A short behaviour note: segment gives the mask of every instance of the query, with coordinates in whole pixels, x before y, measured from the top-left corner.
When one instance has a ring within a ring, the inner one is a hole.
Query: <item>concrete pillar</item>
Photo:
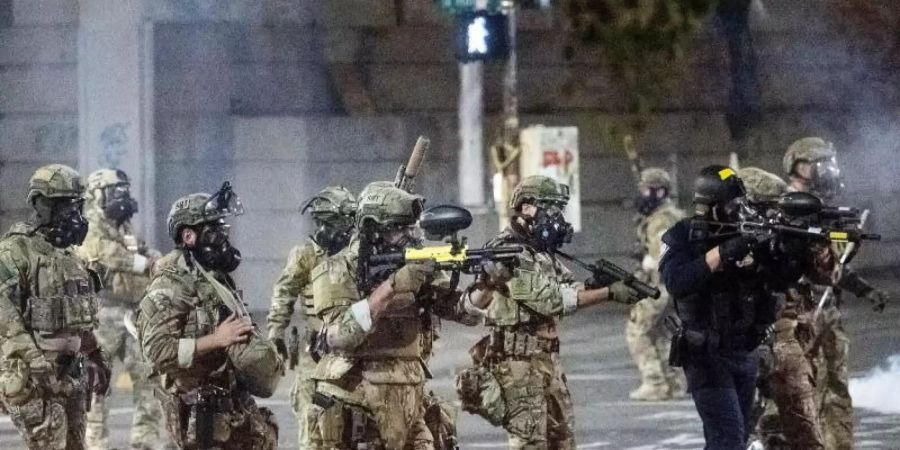
[[[143,0],[79,0],[78,60],[79,170],[84,176],[99,168],[118,168],[124,170],[131,178],[132,194],[140,203],[140,210],[134,222],[137,232],[146,239],[152,239],[155,223],[155,170],[153,144],[153,23],[145,20]]]

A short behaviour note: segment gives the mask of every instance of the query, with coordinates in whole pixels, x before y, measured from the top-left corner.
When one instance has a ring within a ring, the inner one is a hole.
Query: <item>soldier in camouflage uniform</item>
[[[360,195],[357,213],[357,230],[349,246],[313,269],[312,280],[315,314],[324,324],[314,343],[313,351],[320,359],[313,374],[316,386],[312,404],[307,408],[309,449],[318,450],[369,448],[387,450],[413,449],[429,450],[434,448],[433,437],[424,420],[424,383],[429,374],[423,357],[432,332],[431,314],[469,324],[476,320],[463,310],[459,293],[452,288],[447,277],[430,262],[409,263],[394,271],[370,273],[366,262],[371,254],[397,252],[420,241],[416,220],[422,211],[423,199],[396,187],[391,182],[375,182],[368,185]]]
[[[274,449],[277,445],[277,427],[269,410],[257,406],[252,396],[271,396],[284,367],[274,345],[266,339],[250,320],[233,280],[229,275],[240,263],[240,252],[229,243],[229,227],[224,218],[243,212],[235,196],[224,187],[216,195],[192,194],[175,201],[168,217],[168,231],[177,248],[157,262],[152,280],[141,302],[136,323],[144,357],[152,364],[152,376],[158,379],[156,391],[164,412],[167,428],[172,439],[181,449]]]
[[[814,327],[815,331],[816,375],[817,401],[820,407],[819,415],[825,439],[825,448],[839,450],[852,448],[853,426],[852,403],[848,387],[848,360],[849,338],[844,327],[840,307],[842,290],[847,290],[858,298],[870,301],[877,312],[883,310],[890,297],[886,292],[875,288],[846,266],[842,268],[837,264],[844,249],[842,245],[835,244],[830,247],[820,246],[816,258],[819,275],[808,280],[795,294],[802,297],[807,310],[815,310],[817,303],[829,284],[834,286],[834,296],[826,305]],[[796,141],[787,148],[783,161],[784,170],[789,177],[789,191],[810,192],[826,201],[832,199],[842,185],[833,144],[817,137],[807,137]]]
[[[657,299],[645,298],[632,307],[625,329],[626,344],[641,374],[641,385],[628,395],[632,400],[653,401],[667,400],[684,394],[685,384],[683,372],[678,368],[671,368],[668,363],[670,337],[666,331],[663,320],[671,310],[669,297],[664,287],[660,286],[661,294]],[[641,196],[638,206],[641,217],[637,230],[643,256],[641,262],[640,278],[649,284],[660,285],[658,267],[661,248],[661,237],[670,227],[686,215],[668,198],[672,188],[672,179],[665,170],[658,168],[649,168],[642,171],[639,185]]]
[[[99,280],[70,249],[84,240],[88,225],[82,216],[83,188],[81,178],[75,170],[64,165],[52,164],[38,169],[29,181],[28,202],[35,212],[28,222],[15,224],[0,242],[0,400],[30,450],[72,450],[84,448],[84,417],[89,391],[104,393],[108,391],[110,373],[104,357],[91,331],[97,326],[97,317]]]
[[[148,382],[149,366],[142,361],[137,342],[125,328],[125,315],[133,314],[149,281],[148,275],[151,265],[159,256],[158,252],[150,250],[132,234],[130,219],[137,210],[137,203],[130,197],[130,181],[122,170],[102,169],[88,175],[85,214],[90,226],[85,240],[78,249],[78,253],[102,278],[104,289],[100,292],[101,304],[99,315],[100,323],[94,334],[100,346],[110,357],[123,361],[133,383],[133,404],[135,409],[132,420],[131,445],[132,449],[151,449],[159,447],[159,433],[162,423],[159,402],[153,396],[152,388]],[[109,448],[109,432],[107,422],[109,411],[106,396],[96,395],[87,416],[86,445],[89,449],[103,450]]]
[[[777,313],[772,341],[761,346],[761,362],[759,371],[757,408],[761,408],[758,427],[759,439],[768,450],[788,449],[807,450],[823,449],[823,439],[818,417],[813,372],[813,363],[806,353],[809,343],[809,324],[812,311],[806,310],[802,304],[798,304],[796,292],[798,287],[795,283],[784,293],[786,301]],[[764,214],[788,190],[787,183],[776,175],[755,167],[739,169],[738,174],[743,181],[747,192],[747,198],[755,208]],[[812,255],[809,248],[800,248],[798,252],[804,265],[811,267]]]
[[[572,274],[558,259],[554,252],[571,238],[572,228],[564,219],[563,212],[569,198],[569,187],[544,176],[529,176],[513,190],[509,206],[514,212],[510,226],[488,245],[518,244],[526,248],[517,266],[511,270],[497,263],[487,269],[488,276],[477,283],[463,299],[467,307],[482,314],[491,331],[471,350],[477,366],[461,373],[456,381],[463,409],[480,415],[492,423],[506,428],[510,449],[575,449],[574,422],[571,398],[559,360],[558,322],[560,317],[574,313],[579,309],[610,300],[630,304],[638,301],[637,293],[620,282],[600,288],[592,279],[585,283],[576,282]]]
[[[302,449],[306,444],[306,409],[315,386],[311,376],[316,363],[306,350],[288,349],[285,343],[285,331],[290,323],[298,299],[302,301],[302,312],[305,322],[306,343],[311,345],[322,324],[314,312],[310,276],[313,268],[322,263],[327,256],[333,255],[346,246],[352,233],[356,208],[356,199],[345,187],[333,186],[324,189],[303,204],[301,214],[310,211],[317,230],[304,244],[293,248],[290,252],[287,263],[273,288],[271,303],[267,321],[269,339],[273,341],[285,360],[296,358],[296,379],[290,394],[292,408],[298,421],[298,443]],[[289,351],[297,354],[288,355]]]

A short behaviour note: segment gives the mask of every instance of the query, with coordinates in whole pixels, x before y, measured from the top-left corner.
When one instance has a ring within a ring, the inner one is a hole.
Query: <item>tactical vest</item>
[[[121,228],[117,228],[108,222],[100,211],[87,213],[90,225],[89,231],[84,243],[80,246],[80,254],[87,260],[100,266],[95,268],[103,279],[103,289],[100,294],[106,304],[136,306],[140,301],[143,292],[149,284],[149,277],[145,274],[134,273],[130,270],[107,270],[104,266],[110,262],[102,257],[121,258],[121,255],[128,255],[132,258],[139,253],[139,242],[136,236],[130,233],[130,226],[126,223]]]
[[[638,225],[637,233],[639,242],[644,253],[648,253],[650,238],[648,230],[651,223],[658,221],[664,221],[673,225],[684,217],[684,213],[673,204],[668,202],[659,207],[648,216],[642,217]]]
[[[81,259],[67,249],[57,249],[47,242],[39,234],[11,232],[6,238],[13,240],[20,250],[20,254],[28,258],[29,273],[25,276],[29,285],[19,287],[22,315],[26,326],[34,333],[38,346],[46,350],[57,350],[44,344],[59,336],[76,335],[93,330],[98,325],[97,316],[99,302],[95,292],[99,286],[99,281],[95,275],[87,269]]]
[[[514,272],[514,276],[509,282],[509,296],[495,292],[491,304],[487,307],[486,325],[500,327],[520,327],[527,328],[549,322],[555,322],[555,318],[538,314],[521,305],[517,299],[528,298],[545,287],[540,284],[549,278],[559,284],[567,283],[570,275],[561,263],[546,253],[536,251],[526,245],[527,258],[524,254]]]
[[[223,310],[223,305],[215,291],[208,283],[202,282],[200,277],[182,268],[183,261],[179,260],[166,266],[157,276],[167,278],[184,289],[183,295],[177,300],[191,304],[191,310],[184,321],[179,338],[197,339],[213,333],[223,314],[227,317],[227,312]],[[194,355],[195,359],[191,367],[179,370],[176,379],[169,378],[162,383],[166,386],[177,385],[179,390],[185,392],[203,385],[212,384],[228,389],[233,381],[233,373],[227,365],[227,355],[219,350],[201,355]]]
[[[418,307],[414,305],[407,308],[387,312],[385,317],[375,322],[372,330],[366,337],[363,343],[353,351],[353,357],[359,359],[420,359],[423,353],[422,342],[422,319]],[[347,308],[361,299],[355,279],[355,254],[351,252],[342,252],[313,269],[311,281],[314,298],[314,309],[317,316],[321,317],[335,308]]]
[[[766,327],[773,323],[778,305],[778,299],[773,292],[768,292],[764,277],[755,265],[750,268],[726,272],[714,272],[709,278],[704,288],[696,292],[674,297],[676,310],[686,329],[702,334],[705,341],[697,344],[708,351],[717,352],[746,351],[752,350],[757,345],[761,334]],[[705,249],[712,246],[701,243],[697,245]],[[705,254],[704,249],[699,254]]]

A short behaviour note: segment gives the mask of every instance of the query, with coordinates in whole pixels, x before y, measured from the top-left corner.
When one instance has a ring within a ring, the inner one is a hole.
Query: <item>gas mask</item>
[[[565,220],[562,209],[556,205],[539,205],[534,216],[517,215],[512,222],[521,234],[525,235],[533,246],[542,250],[552,250],[560,248],[564,244],[570,242],[574,231],[572,225]]]
[[[646,216],[650,215],[654,211],[661,205],[664,203],[667,197],[667,190],[662,187],[650,187],[648,195],[641,194],[635,201],[635,206],[637,210],[641,215]]]
[[[230,244],[228,231],[230,227],[220,219],[219,221],[206,223],[200,226],[196,243],[194,247],[190,249],[195,259],[206,268],[217,270],[227,273],[234,271],[241,262],[241,252]]]
[[[378,254],[394,253],[403,252],[406,248],[418,246],[422,244],[424,239],[422,230],[414,224],[390,225],[382,226],[370,223],[365,227],[369,229],[364,234],[369,244]]]
[[[844,185],[841,181],[840,176],[840,171],[835,158],[829,158],[810,162],[810,168],[808,176],[805,176],[796,172],[793,175],[802,179],[809,187],[810,192],[826,200],[832,199],[843,189]]]
[[[719,222],[727,223],[731,223],[747,221],[755,221],[763,217],[747,200],[746,197],[741,196],[733,199],[723,204],[717,204],[712,207],[712,219]]]
[[[85,239],[88,229],[88,224],[82,214],[83,199],[48,199],[44,197],[37,197],[35,201],[35,206],[41,226],[47,241],[56,248],[64,248],[74,245],[80,245]]]
[[[130,190],[128,184],[121,184],[104,188],[104,201],[103,208],[104,216],[118,224],[121,224],[129,220],[134,214],[138,212],[138,204],[130,195]]]
[[[342,249],[348,244],[351,237],[353,228],[352,223],[349,219],[343,221],[339,216],[333,215],[314,215],[313,219],[317,227],[311,238],[314,242],[326,251],[329,255],[333,255]]]

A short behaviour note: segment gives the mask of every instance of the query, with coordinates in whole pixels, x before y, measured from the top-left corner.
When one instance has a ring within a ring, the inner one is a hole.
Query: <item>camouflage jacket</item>
[[[367,312],[360,314],[363,298],[357,286],[356,274],[359,246],[358,240],[355,236],[348,247],[328,258],[312,271],[312,281],[315,313],[324,323],[323,333],[319,338],[326,342],[327,350],[313,373],[314,379],[338,381],[353,368],[361,370],[364,377],[375,383],[419,384],[426,378],[425,354],[432,332],[431,313],[446,319],[473,325],[480,319],[465,312],[459,293],[450,286],[448,277],[441,276],[417,294],[418,303],[406,308],[390,312],[373,323]],[[429,305],[430,312],[419,310],[422,304]]]
[[[270,339],[283,336],[285,330],[290,323],[294,310],[296,301],[300,298],[303,302],[303,313],[307,320],[318,321],[315,315],[313,304],[312,285],[310,281],[311,271],[327,257],[325,251],[310,239],[304,245],[296,246],[290,251],[287,262],[275,284],[272,291],[271,303],[267,319],[268,335]],[[320,324],[307,322],[307,330],[317,330]]]
[[[232,368],[228,362],[228,353],[224,348],[201,355],[195,354],[197,338],[213,333],[217,325],[231,313],[231,309],[216,291],[216,287],[202,275],[195,263],[181,249],[176,249],[161,259],[154,268],[154,275],[140,304],[136,324],[144,357],[152,366],[153,374],[160,377],[161,384],[168,392],[186,392],[203,384],[214,384],[228,388],[233,378]],[[211,272],[215,279],[228,289],[238,298],[231,278],[223,273]]]
[[[507,229],[488,244],[489,246],[515,243],[524,246],[526,250],[520,257],[519,264],[513,271],[512,277],[506,284],[506,292],[495,292],[492,301],[486,308],[486,323],[491,326],[511,327],[519,331],[529,332],[539,327],[547,327],[555,331],[558,317],[573,313],[577,307],[577,291],[583,287],[582,283],[576,282],[572,273],[552,254],[536,250],[519,239],[512,230]]]
[[[28,223],[16,223],[0,241],[0,361],[7,362],[14,359],[20,359],[35,369],[39,366],[46,368],[60,354],[88,353],[97,348],[91,331],[97,326],[98,300],[95,293],[97,286],[96,277],[70,249],[60,249],[53,246]]]
[[[644,281],[656,285],[660,285],[658,270],[659,262],[661,255],[662,237],[665,232],[685,216],[685,212],[676,207],[670,200],[654,210],[651,214],[641,218],[637,228],[638,237],[643,253],[643,258],[641,262],[641,268],[644,275]]]
[[[78,254],[95,270],[101,275],[103,282],[102,296],[107,305],[128,305],[133,307],[137,305],[149,281],[148,273],[150,268],[146,249],[130,231],[130,224],[126,223],[119,227],[108,221],[98,207],[89,205],[86,214],[89,224],[89,231],[83,243],[77,249]]]

